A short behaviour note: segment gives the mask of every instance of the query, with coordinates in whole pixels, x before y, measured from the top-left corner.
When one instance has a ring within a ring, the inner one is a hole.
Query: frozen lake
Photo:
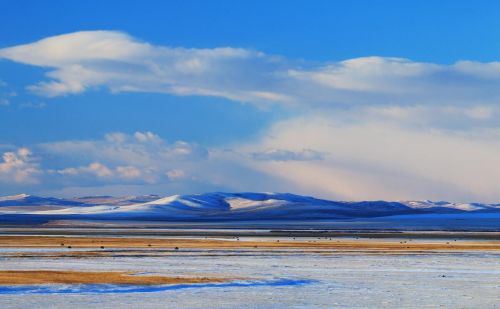
[[[6,252],[35,251],[32,249],[15,249],[1,248],[2,257],[0,270],[26,270],[33,269],[54,270],[131,271],[141,274],[157,274],[177,276],[200,276],[244,278],[230,283],[152,287],[82,286],[71,287],[58,285],[0,290],[0,308],[237,308],[438,308],[497,308],[500,301],[500,254],[492,252],[462,252],[405,254],[397,253],[369,253],[303,252],[291,250],[195,250],[164,256],[98,257],[75,258],[6,257]]]

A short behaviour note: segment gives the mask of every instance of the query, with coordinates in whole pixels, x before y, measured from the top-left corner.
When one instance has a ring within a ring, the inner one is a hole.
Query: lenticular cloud
[[[231,47],[204,49],[159,46],[140,41],[122,32],[106,31],[84,31],[46,38],[33,43],[0,49],[0,57],[21,63],[48,68],[47,79],[29,87],[32,91],[45,96],[56,96],[80,93],[92,88],[103,87],[113,92],[158,92],[184,96],[191,95],[214,96],[257,104],[268,102],[295,105],[318,105],[323,107],[355,104],[360,105],[387,104],[449,104],[453,105],[498,104],[500,100],[500,62],[483,63],[470,61],[461,61],[450,65],[416,62],[401,58],[371,57],[356,58],[338,62],[317,63],[295,60],[266,54],[258,51]]]

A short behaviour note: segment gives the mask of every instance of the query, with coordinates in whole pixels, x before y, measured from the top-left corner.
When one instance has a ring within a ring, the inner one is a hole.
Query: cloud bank
[[[477,200],[498,201],[500,189],[500,128],[480,128],[463,131],[442,130],[433,128],[417,128],[381,119],[368,119],[364,115],[352,116],[348,123],[343,115],[316,113],[278,122],[258,141],[244,145],[239,151],[256,151],[273,147],[290,151],[299,151],[304,147],[320,153],[327,153],[323,160],[269,161],[252,161],[252,166],[262,172],[279,178],[294,185],[297,191],[345,199],[423,199],[471,201]]]
[[[72,95],[102,88],[111,92],[152,92],[186,96],[214,96],[257,105],[279,104],[295,112],[291,118],[279,120],[269,128],[263,128],[260,136],[215,147],[183,141],[167,142],[153,132],[111,132],[101,139],[56,141],[5,152],[0,167],[0,182],[14,181],[20,185],[43,183],[46,189],[74,188],[73,193],[85,187],[95,190],[119,185],[124,193],[138,187],[161,194],[218,190],[241,191],[288,191],[341,199],[444,199],[458,201],[500,202],[500,62],[461,61],[450,64],[423,63],[401,58],[368,57],[321,63],[304,60],[294,60],[249,49],[227,47],[200,49],[159,46],[140,41],[124,33],[111,31],[86,31],[51,37],[29,44],[0,49],[0,57],[14,61],[47,69],[47,79],[29,86],[28,90],[45,97]]]
[[[168,143],[152,132],[137,132],[130,134],[118,132],[110,133],[99,140],[71,140],[34,145],[33,151],[23,148],[4,153],[0,169],[0,182],[7,184],[13,180],[19,185],[38,185],[47,192],[90,192],[107,188],[118,194],[130,194],[154,189],[156,193],[168,194],[219,190],[232,191],[287,191],[345,200],[404,199],[422,199],[493,202],[498,200],[500,167],[498,163],[500,150],[500,130],[470,132],[466,134],[447,131],[402,129],[390,123],[374,121],[368,122],[363,121],[346,124],[342,122],[343,117],[329,116],[322,114],[304,116],[278,122],[257,140],[232,145],[230,150],[226,146],[209,148],[181,141]]]

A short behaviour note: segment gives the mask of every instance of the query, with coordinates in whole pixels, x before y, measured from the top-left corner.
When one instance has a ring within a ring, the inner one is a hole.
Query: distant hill
[[[25,194],[18,194],[20,195],[6,196],[0,197],[0,207],[7,206],[81,206],[86,205],[86,203],[73,200],[64,199],[49,197],[42,197]]]
[[[154,195],[118,198],[107,196],[99,196],[64,199],[33,196],[24,194],[12,196],[0,197],[0,220],[9,218],[11,221],[13,215],[24,218],[43,218],[49,220],[67,219],[72,220],[142,220],[165,221],[250,221],[273,220],[325,220],[366,218],[409,215],[426,215],[500,213],[500,204],[458,203],[423,201],[368,201],[356,202],[334,201],[286,193],[231,193],[216,192],[191,195],[175,195],[162,198]]]

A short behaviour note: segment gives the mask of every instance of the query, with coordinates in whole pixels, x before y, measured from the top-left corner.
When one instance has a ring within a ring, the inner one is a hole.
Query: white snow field
[[[72,286],[50,285],[34,287],[0,287],[0,308],[241,308],[498,308],[500,301],[500,254],[492,252],[467,252],[404,254],[309,252],[278,250],[187,250],[166,256],[74,258],[5,257],[8,252],[33,251],[33,249],[11,249],[5,248],[0,251],[3,257],[0,266],[0,270],[20,270],[41,269],[46,270],[131,271],[141,274],[160,274],[176,276],[218,276],[247,279],[224,284],[184,285],[143,287],[93,286]]]

